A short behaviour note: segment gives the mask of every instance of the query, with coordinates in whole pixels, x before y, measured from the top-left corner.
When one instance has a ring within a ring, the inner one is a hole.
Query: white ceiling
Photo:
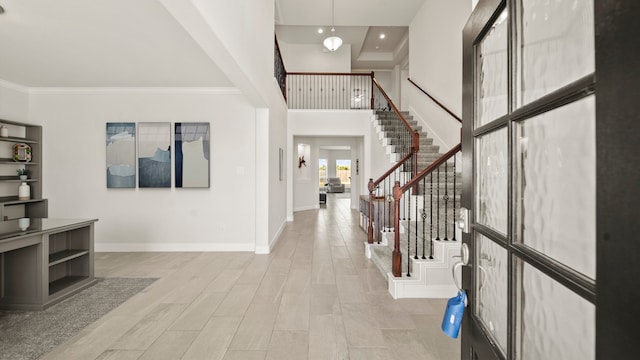
[[[0,16],[0,79],[28,87],[174,87],[232,86],[230,82],[205,53],[157,0],[55,0],[0,0],[6,12]]]
[[[234,86],[158,0],[0,0],[6,12],[0,15],[0,79],[28,87],[219,87]],[[389,69],[408,54],[406,27],[425,0],[335,0],[335,28],[352,46],[352,65],[357,69]],[[276,5],[276,22],[280,40],[295,43],[318,43],[324,38],[316,33],[320,25],[328,30],[331,20],[331,0],[274,0]],[[378,37],[381,31],[388,37],[382,42]]]
[[[334,20],[337,35],[341,37],[345,43],[351,44],[351,67],[355,70],[371,70],[390,69],[406,60],[408,53],[408,25],[426,0],[334,0],[335,15]],[[321,44],[332,26],[332,0],[276,0],[276,31],[279,41],[295,44]],[[317,32],[320,27],[325,31],[322,35]],[[381,33],[385,33],[385,39],[378,38]]]

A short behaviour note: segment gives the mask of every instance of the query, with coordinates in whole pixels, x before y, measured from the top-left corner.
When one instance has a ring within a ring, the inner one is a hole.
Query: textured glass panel
[[[519,23],[518,50],[519,48],[520,80],[519,88],[523,91],[518,96],[519,106],[526,104],[595,71],[594,42],[594,21],[593,0],[523,0]]]
[[[502,128],[491,133],[481,136],[476,139],[477,168],[476,181],[476,222],[492,228],[506,235],[507,233],[507,214],[508,207],[507,203],[508,183],[508,164],[507,157],[508,153],[507,128]]]
[[[516,160],[517,183],[515,187],[518,210],[516,239],[529,246],[594,279],[596,268],[596,238],[595,234],[596,212],[596,179],[595,94],[583,99],[521,122],[517,125]]]
[[[497,341],[503,353],[506,353],[507,343],[507,315],[508,295],[507,291],[508,275],[507,250],[482,235],[477,235],[477,241],[476,268],[477,300],[477,316],[481,319],[485,326]]]
[[[595,306],[589,302],[525,262],[521,269],[521,289],[517,325],[517,360],[562,359],[577,359],[584,360],[595,359]]]
[[[477,98],[476,126],[481,126],[507,113],[508,101],[507,93],[508,73],[507,40],[507,12],[506,8],[477,47],[477,72],[478,76],[477,83]]]

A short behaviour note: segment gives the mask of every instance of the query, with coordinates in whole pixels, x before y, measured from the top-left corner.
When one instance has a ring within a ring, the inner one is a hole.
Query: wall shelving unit
[[[8,127],[9,137],[0,137],[0,221],[11,220],[24,217],[33,218],[48,218],[48,200],[42,198],[42,126],[0,119],[0,125]],[[13,145],[23,143],[31,146],[31,162],[13,161]],[[30,187],[30,200],[18,200],[18,186],[23,182],[27,182]],[[30,174],[28,180],[20,180],[15,171],[21,168],[29,170]]]

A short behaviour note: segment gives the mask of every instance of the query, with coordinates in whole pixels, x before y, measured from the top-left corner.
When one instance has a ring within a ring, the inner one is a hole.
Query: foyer
[[[296,212],[295,221],[288,223],[272,253],[264,256],[243,252],[187,253],[96,253],[96,277],[153,277],[158,279],[154,284],[82,331],[76,336],[41,359],[280,359],[404,359],[459,359],[460,342],[444,336],[439,329],[446,300],[422,299],[391,299],[386,282],[376,267],[364,255],[365,233],[358,227],[358,212],[350,208],[350,198],[342,196],[330,196],[329,205],[320,209]]]

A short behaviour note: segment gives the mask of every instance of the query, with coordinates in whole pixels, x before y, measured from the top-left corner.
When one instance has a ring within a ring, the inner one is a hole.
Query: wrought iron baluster
[[[439,225],[440,221],[439,222],[440,214],[440,188],[440,167],[438,167],[437,170],[437,179],[438,183],[436,187],[437,192],[436,197],[437,202],[436,205],[436,212],[437,216],[436,221],[436,240],[440,240],[440,235],[439,231],[440,229]]]
[[[395,183],[390,180],[392,179],[389,179],[388,186],[385,195],[390,197],[387,201],[385,197],[385,203],[386,203],[390,204],[386,207],[387,211],[386,210],[387,221],[385,225],[387,225],[391,224],[392,220],[392,211],[393,211],[390,200],[392,199],[393,195],[393,187]],[[391,231],[390,228],[389,231]],[[389,228],[391,227],[390,225]]]
[[[455,222],[456,214],[456,200],[457,196],[456,191],[456,183],[457,179],[456,172],[456,157],[454,154],[453,159],[453,204],[452,223],[453,235],[451,240],[456,242],[456,220]]]
[[[416,213],[415,220],[415,236],[414,234],[415,240],[415,252],[414,259],[419,259],[418,254],[418,218],[419,220],[418,213],[418,194],[416,194],[415,197],[415,209]],[[410,256],[410,254],[407,255]]]
[[[444,240],[448,242],[448,223],[447,219],[448,203],[449,199],[448,190],[448,162],[449,161],[445,162],[445,192],[443,197],[444,203],[445,201],[444,208]]]
[[[421,180],[422,182],[423,188],[422,192],[423,196],[423,200],[422,221],[422,231],[423,229],[422,244],[423,250],[422,255],[422,259],[426,259],[425,253],[426,227],[426,216],[427,218],[426,209],[426,177],[425,177]]]
[[[408,205],[408,210],[407,210],[409,214],[407,220],[407,272],[406,276],[409,277],[411,276],[410,269],[410,263],[411,263],[410,259],[411,229],[410,223],[411,219],[411,194],[412,190],[410,188],[407,192],[408,199],[406,201]]]
[[[431,190],[429,190],[430,198],[429,202],[430,210],[429,215],[430,219],[429,220],[430,224],[429,229],[429,259],[433,259],[433,172],[430,172],[432,173],[428,175],[431,177]]]
[[[383,208],[382,214],[383,216],[382,223],[382,232],[385,233],[386,231],[386,226],[388,223],[389,218],[388,217],[388,209],[386,205],[386,196],[388,193],[387,189],[384,188],[388,186],[388,182],[386,178],[383,181],[383,187],[382,185],[383,192],[382,197],[382,201],[380,201],[380,194],[377,194],[379,204],[381,204]]]

